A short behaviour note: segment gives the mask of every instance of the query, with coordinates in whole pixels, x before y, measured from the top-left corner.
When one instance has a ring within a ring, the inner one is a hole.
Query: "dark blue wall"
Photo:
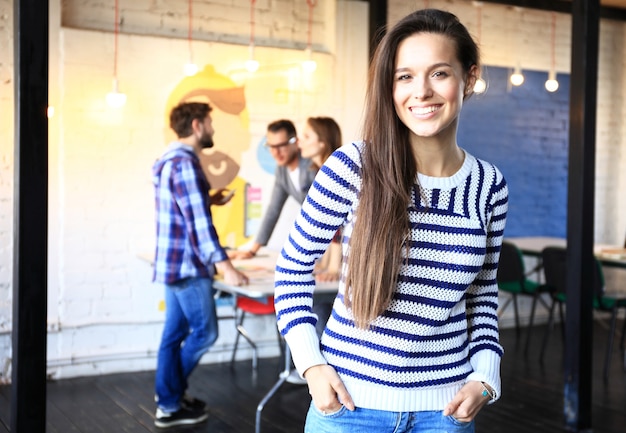
[[[458,133],[458,144],[472,154],[495,164],[503,172],[509,187],[509,210],[505,236],[543,236],[566,237],[567,165],[569,102],[569,75],[558,75],[559,87],[557,92],[551,93],[546,91],[544,85],[548,72],[524,71],[525,81],[521,87],[507,85],[509,69],[495,67],[485,67],[485,76],[489,84],[486,93],[474,96],[464,103]]]

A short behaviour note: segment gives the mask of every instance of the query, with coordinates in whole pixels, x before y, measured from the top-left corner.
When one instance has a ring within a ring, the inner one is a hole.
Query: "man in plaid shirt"
[[[181,103],[170,112],[170,126],[179,138],[170,144],[163,155],[153,166],[153,180],[156,196],[157,241],[153,281],[164,286],[166,310],[164,328],[158,354],[155,385],[157,405],[155,425],[160,428],[203,422],[208,416],[203,401],[186,395],[187,379],[203,355],[219,336],[212,284],[216,270],[223,274],[226,283],[236,285],[248,284],[247,276],[235,269],[221,245],[212,220],[210,208],[211,201],[225,203],[224,189],[209,197],[210,186],[202,169],[198,155],[203,149],[212,147],[214,131],[210,114],[211,108],[207,103]]]

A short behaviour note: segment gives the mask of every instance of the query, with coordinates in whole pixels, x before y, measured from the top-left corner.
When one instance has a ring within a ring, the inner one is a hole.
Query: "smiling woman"
[[[400,20],[381,40],[371,64],[364,122],[364,140],[337,149],[321,167],[278,259],[275,288],[277,323],[291,348],[296,367],[307,380],[312,398],[304,432],[354,432],[356,426],[367,425],[367,431],[381,429],[402,432],[474,432],[474,419],[483,406],[498,399],[501,393],[499,370],[502,351],[498,336],[496,269],[507,215],[508,189],[502,174],[494,165],[475,157],[457,145],[457,129],[463,102],[470,95],[480,72],[478,49],[465,27],[450,13],[433,9],[417,11]],[[315,327],[318,318],[312,307],[315,262],[327,248],[338,228],[343,226],[343,266],[338,295],[319,343]]]
[[[466,72],[456,56],[455,42],[444,35],[431,33],[417,33],[403,40],[398,47],[397,61],[393,92],[394,103],[397,115],[411,132],[410,141],[420,169],[423,174],[441,177],[453,174],[463,162],[463,153],[457,151],[456,134],[458,119],[465,96],[469,94],[475,83],[478,68],[475,64]],[[424,160],[432,147],[450,152],[452,158],[440,161],[448,164],[444,166],[436,166],[426,159],[424,164],[420,164],[420,159]]]

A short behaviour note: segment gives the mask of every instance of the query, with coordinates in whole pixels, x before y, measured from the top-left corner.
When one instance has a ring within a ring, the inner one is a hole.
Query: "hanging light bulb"
[[[245,61],[245,66],[248,71],[248,72],[253,73],[257,71],[260,65],[258,61],[254,59],[254,45],[250,43],[249,48],[249,59]]]
[[[245,66],[248,72],[253,73],[257,71],[259,67],[259,61],[255,60],[254,51],[255,46],[254,43],[254,33],[255,25],[254,10],[254,6],[257,0],[250,0],[251,4],[250,9],[250,30],[249,53],[249,59],[245,62]]]
[[[312,58],[312,28],[313,10],[317,3],[317,0],[306,0],[309,8],[308,21],[307,47],[305,50],[305,54],[306,58],[302,63],[302,67],[304,71],[310,73],[315,71],[317,67],[316,62]]]
[[[546,80],[545,85],[546,90],[550,92],[554,92],[558,90],[559,86],[559,84],[557,80],[556,79],[556,72],[554,71],[549,71],[548,80]]]
[[[513,73],[511,74],[510,79],[511,84],[515,86],[519,86],[523,84],[524,80],[524,77],[521,71],[521,67],[519,63],[518,63],[515,68]]]
[[[555,61],[555,47],[556,25],[556,14],[552,12],[552,26],[551,49],[551,67],[548,75],[548,79],[545,83],[545,87],[548,92],[554,92],[558,90],[559,84],[556,78]]]
[[[113,78],[113,87],[111,92],[106,95],[106,101],[108,105],[112,108],[120,108],[125,105],[127,97],[124,93],[119,92],[118,86],[118,82],[117,78]]]
[[[196,64],[191,61],[190,61],[184,65],[183,70],[185,75],[188,76],[192,76],[196,74],[199,70],[199,68]]]
[[[311,58],[312,53],[310,48],[305,49],[306,60],[302,62],[302,66],[303,70],[310,73],[315,71],[317,67],[317,65],[315,61]]]
[[[476,93],[483,93],[486,89],[487,85],[485,80],[481,77],[476,80],[473,90]]]
[[[117,75],[117,67],[118,45],[119,21],[119,9],[118,0],[115,0],[115,7],[114,42],[114,69],[112,91],[106,95],[106,101],[109,106],[113,108],[120,108],[125,105],[127,97],[124,93],[119,92],[119,85]]]
[[[196,74],[199,70],[198,66],[193,62],[192,41],[192,31],[193,27],[192,24],[193,20],[192,7],[192,0],[188,0],[188,42],[189,60],[183,67],[183,71],[186,76],[192,76]]]

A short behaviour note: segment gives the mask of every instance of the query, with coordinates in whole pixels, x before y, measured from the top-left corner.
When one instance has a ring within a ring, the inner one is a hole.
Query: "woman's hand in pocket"
[[[338,411],[342,405],[352,412],[355,408],[353,401],[341,379],[333,367],[326,364],[311,367],[305,371],[304,375],[308,383],[309,391],[316,407],[323,413],[332,413]]]
[[[482,408],[484,406],[489,402],[490,398],[482,394],[483,386],[480,382],[474,381],[470,381],[461,388],[450,403],[445,408],[443,412],[444,416],[452,416],[457,420],[463,422],[471,422]]]

